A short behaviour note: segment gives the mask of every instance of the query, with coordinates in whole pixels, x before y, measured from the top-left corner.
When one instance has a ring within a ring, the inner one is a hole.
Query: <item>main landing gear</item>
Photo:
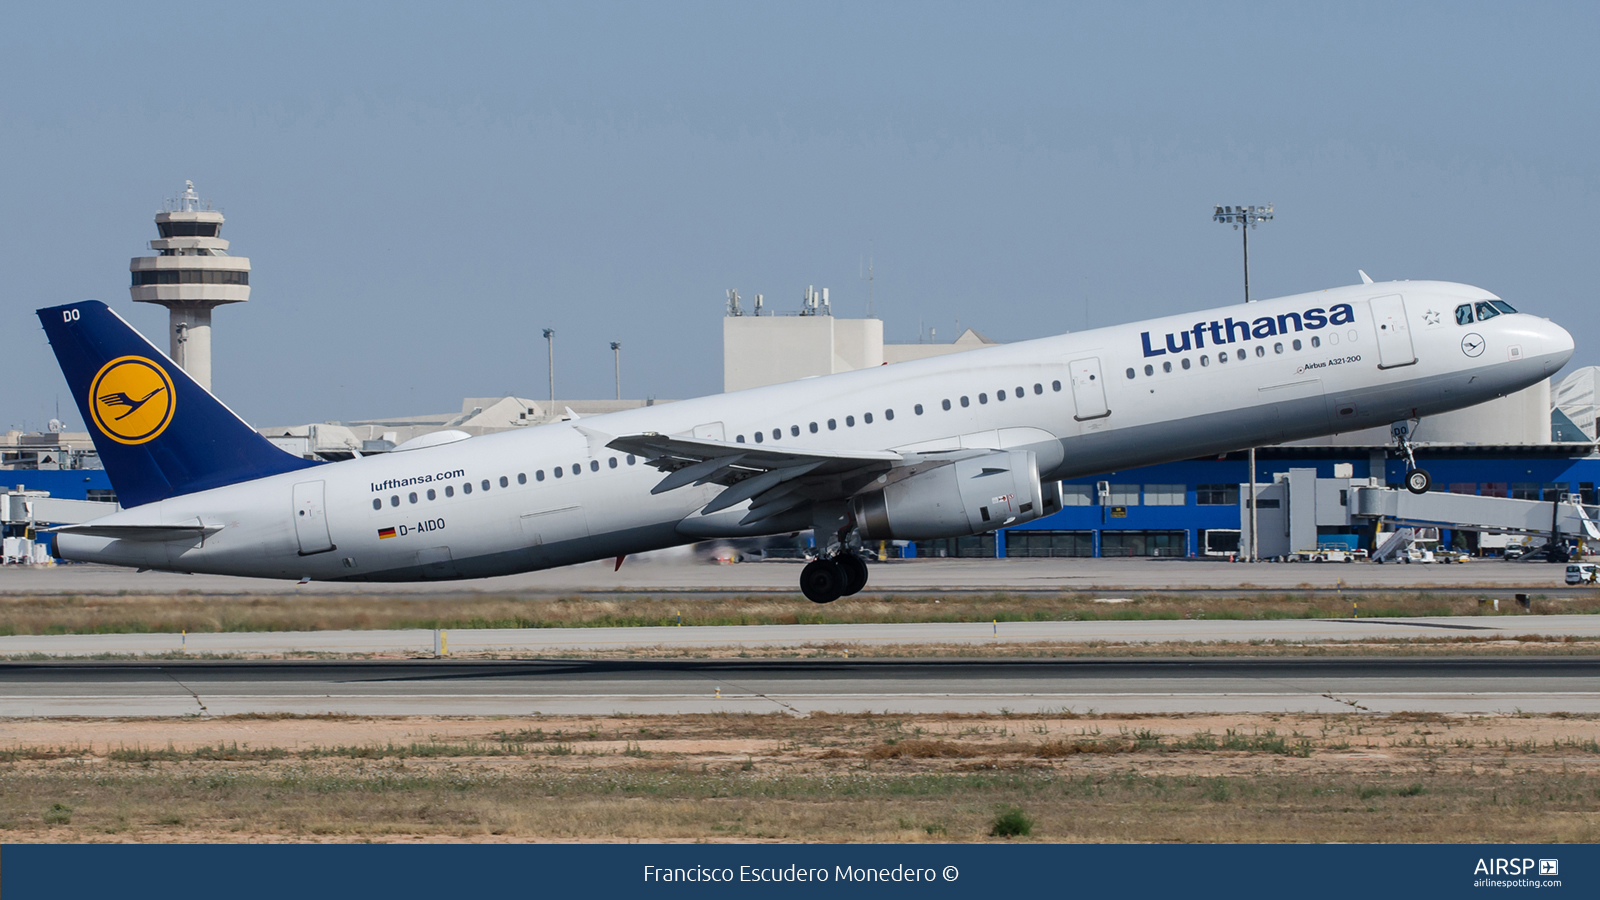
[[[1408,422],[1399,422],[1391,426],[1392,436],[1407,461],[1407,469],[1404,480],[1406,488],[1414,494],[1425,494],[1431,487],[1431,477],[1427,471],[1418,467],[1414,458],[1413,447],[1409,439],[1411,429]]]
[[[821,604],[831,603],[843,596],[850,596],[860,591],[868,582],[868,569],[865,561],[855,554],[846,550],[832,556],[819,558],[807,564],[801,574],[801,589],[805,596],[814,603]]]

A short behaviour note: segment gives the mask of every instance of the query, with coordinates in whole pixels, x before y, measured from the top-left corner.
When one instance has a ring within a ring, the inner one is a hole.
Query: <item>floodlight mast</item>
[[[1242,233],[1243,239],[1244,287],[1246,304],[1250,302],[1249,286],[1248,233],[1260,223],[1272,220],[1274,209],[1272,203],[1261,206],[1215,206],[1213,220],[1223,224],[1229,224]],[[1256,448],[1252,445],[1248,450],[1249,491],[1248,502],[1250,529],[1249,560],[1253,563],[1259,561],[1258,523],[1257,504],[1258,497],[1257,486]]]
[[[549,414],[554,415],[555,394],[553,358],[553,338],[556,331],[552,328],[543,328],[543,335],[547,341],[548,347],[550,406]]]
[[[1220,223],[1229,224],[1242,233],[1243,243],[1245,301],[1250,303],[1249,288],[1248,239],[1248,233],[1260,223],[1273,220],[1274,207],[1272,203],[1260,206],[1215,206],[1213,220]]]
[[[621,342],[613,341],[609,345],[614,352],[615,379],[616,389],[616,399],[621,401],[620,380],[620,356]]]

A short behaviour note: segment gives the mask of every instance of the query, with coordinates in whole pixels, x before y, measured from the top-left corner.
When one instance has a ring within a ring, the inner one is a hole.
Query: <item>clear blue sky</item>
[[[1358,266],[1377,278],[1437,278],[1474,283],[1568,326],[1578,338],[1578,365],[1600,362],[1597,177],[1600,7],[1593,4],[844,4],[840,3],[11,5],[0,33],[0,151],[7,209],[0,220],[7,372],[0,426],[40,428],[60,394],[69,427],[82,428],[32,310],[77,299],[100,297],[164,345],[165,310],[128,300],[128,258],[148,253],[154,211],[189,178],[225,211],[235,252],[252,257],[252,301],[216,313],[215,390],[258,426],[454,409],[462,396],[546,395],[543,326],[558,328],[558,389],[563,396],[611,396],[611,340],[623,341],[624,394],[690,397],[721,389],[720,319],[727,287],[792,309],[807,285],[829,286],[839,315],[864,313],[860,258],[875,248],[877,309],[890,340],[915,340],[920,323],[952,338],[957,320],[1005,341],[1234,302],[1241,295],[1238,234],[1208,220],[1213,203],[1276,203],[1279,217],[1252,240],[1253,292],[1260,298],[1355,282]]]

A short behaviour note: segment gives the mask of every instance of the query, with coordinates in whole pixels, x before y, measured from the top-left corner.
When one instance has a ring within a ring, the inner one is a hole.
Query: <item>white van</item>
[[[1579,563],[1566,566],[1565,582],[1570,585],[1587,584],[1595,584],[1600,581],[1600,565],[1589,563]]]

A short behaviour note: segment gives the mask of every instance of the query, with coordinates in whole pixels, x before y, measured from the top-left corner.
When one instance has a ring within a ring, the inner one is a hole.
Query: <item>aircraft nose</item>
[[[1547,353],[1559,359],[1558,367],[1565,364],[1573,355],[1575,348],[1575,342],[1570,332],[1552,321],[1546,320],[1542,328],[1547,348]]]

